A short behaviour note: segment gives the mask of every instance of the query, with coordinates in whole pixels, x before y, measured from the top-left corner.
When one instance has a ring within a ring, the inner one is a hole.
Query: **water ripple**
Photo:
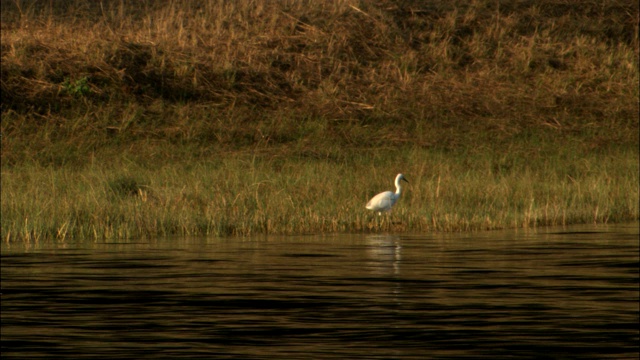
[[[253,239],[170,239],[131,244],[104,243],[46,244],[39,248],[2,245],[2,355],[7,358],[222,358],[412,359],[533,358],[638,359],[638,332],[639,268],[637,227],[597,229],[580,227],[567,230],[532,233],[502,232],[433,236],[348,236]]]

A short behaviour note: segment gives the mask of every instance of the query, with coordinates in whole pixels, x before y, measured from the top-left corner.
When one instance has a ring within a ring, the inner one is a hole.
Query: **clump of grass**
[[[142,185],[138,180],[130,176],[123,176],[115,179],[109,182],[108,185],[109,188],[113,194],[122,197],[131,196],[135,196],[141,194],[146,186]]]

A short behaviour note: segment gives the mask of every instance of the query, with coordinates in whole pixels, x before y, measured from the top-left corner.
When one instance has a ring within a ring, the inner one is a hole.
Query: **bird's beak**
[[[401,179],[403,180],[408,183],[409,183],[407,179],[403,178]]]

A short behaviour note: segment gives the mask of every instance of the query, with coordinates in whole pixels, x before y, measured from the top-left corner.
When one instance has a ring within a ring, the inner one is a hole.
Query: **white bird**
[[[380,214],[383,212],[390,211],[391,209],[400,197],[402,191],[401,180],[408,182],[404,176],[404,175],[400,173],[396,176],[395,180],[396,192],[388,191],[383,192],[376,195],[366,204],[366,208],[370,210],[376,211]]]

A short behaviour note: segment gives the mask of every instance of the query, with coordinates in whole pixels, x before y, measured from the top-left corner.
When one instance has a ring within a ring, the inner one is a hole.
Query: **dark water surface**
[[[217,239],[213,238],[162,239],[125,243],[89,243],[1,244],[1,337],[3,358],[94,358],[319,359],[548,358],[639,359],[639,224],[594,227],[543,228],[538,230],[404,236],[380,235],[353,235]]]

